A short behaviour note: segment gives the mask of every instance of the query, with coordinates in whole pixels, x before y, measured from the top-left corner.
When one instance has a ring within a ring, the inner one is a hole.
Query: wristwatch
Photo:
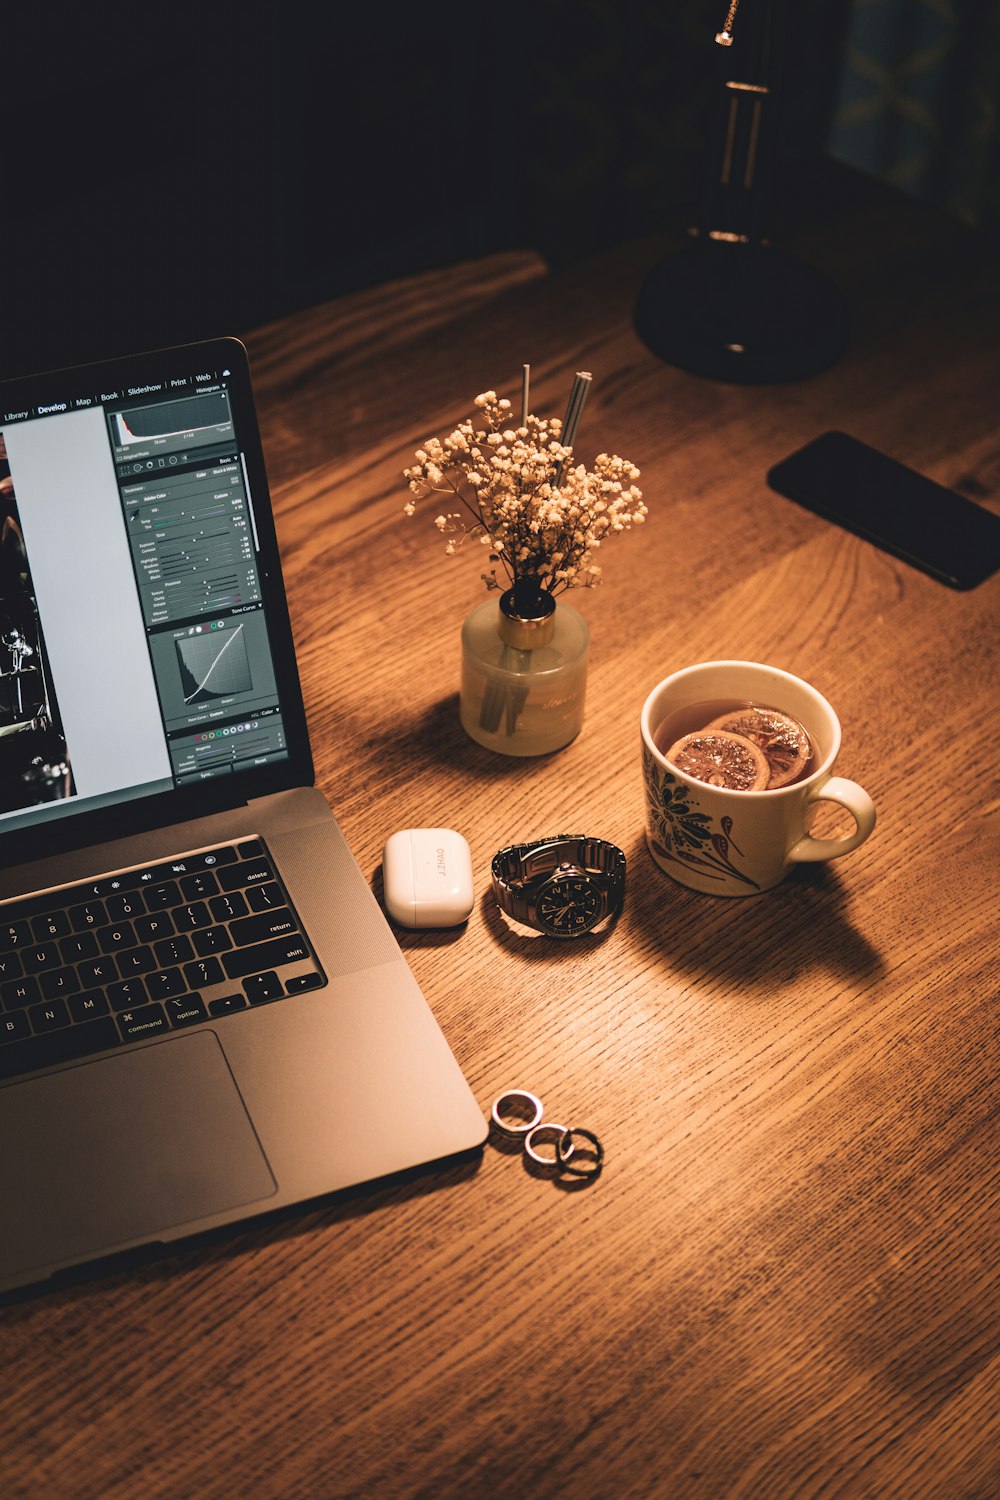
[[[495,854],[492,861],[492,885],[497,904],[503,912],[515,920],[556,938],[574,938],[590,931],[606,918],[619,914],[624,896],[626,860],[623,850],[604,840],[577,835],[561,835],[509,846]]]

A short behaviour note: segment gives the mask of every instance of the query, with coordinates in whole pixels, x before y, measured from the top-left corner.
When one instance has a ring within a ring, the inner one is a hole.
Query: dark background
[[[536,248],[555,267],[613,243],[691,218],[705,166],[704,140],[719,49],[712,39],[726,16],[723,0],[520,0],[501,8],[456,3],[323,5],[180,0],[176,3],[18,6],[4,18],[0,138],[2,194],[0,376],[243,329],[282,313],[390,277],[513,246]],[[877,10],[898,11],[883,83],[870,74],[859,8],[849,0],[804,0],[785,9],[788,59],[779,152],[795,172],[831,148],[890,178],[902,127],[918,128],[899,91],[930,44],[914,23],[920,0],[890,0]],[[955,149],[942,122],[967,127],[969,58],[984,38],[958,16],[934,75],[920,182],[901,182],[955,212]],[[995,117],[979,179],[957,210],[989,229],[995,214]],[[862,130],[874,99],[877,134]],[[913,174],[912,151],[896,172]],[[983,147],[983,118],[970,122]]]

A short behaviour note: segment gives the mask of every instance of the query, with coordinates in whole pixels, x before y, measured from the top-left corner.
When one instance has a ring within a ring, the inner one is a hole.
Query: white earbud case
[[[413,828],[397,831],[385,842],[382,859],[385,904],[390,916],[401,925],[412,928],[452,927],[466,921],[474,904],[471,852],[466,839],[454,830],[443,828]]]

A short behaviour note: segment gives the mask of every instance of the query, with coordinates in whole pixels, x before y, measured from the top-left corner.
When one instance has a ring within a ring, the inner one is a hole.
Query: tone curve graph
[[[197,703],[250,691],[253,685],[241,623],[234,630],[225,632],[226,638],[220,648],[218,635],[200,634],[180,638],[175,642],[185,704]]]

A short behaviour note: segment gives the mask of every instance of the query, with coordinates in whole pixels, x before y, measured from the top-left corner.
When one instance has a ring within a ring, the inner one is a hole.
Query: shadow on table
[[[369,881],[369,886],[389,924],[396,940],[404,952],[417,948],[441,948],[449,946],[460,940],[466,931],[467,921],[451,927],[438,927],[416,928],[404,926],[393,918],[386,907],[383,868],[381,862],[374,870]]]
[[[828,865],[802,866],[772,891],[745,898],[727,898],[693,892],[670,879],[653,863],[641,833],[627,852],[628,869],[624,909],[618,920],[571,941],[554,939],[508,920],[498,909],[491,889],[480,894],[480,910],[487,932],[500,949],[532,964],[564,964],[567,956],[587,954],[595,960],[606,946],[605,960],[613,963],[620,947],[619,938],[634,945],[629,932],[640,931],[642,954],[658,955],[665,967],[765,989],[817,970],[855,980],[876,980],[886,969],[880,952],[848,915],[849,895],[839,874]]]
[[[331,1228],[343,1222],[397,1208],[437,1192],[447,1191],[474,1178],[483,1162],[483,1148],[475,1148],[442,1162],[430,1163],[337,1192],[322,1199],[267,1213],[236,1226],[225,1226],[169,1245],[159,1244],[90,1262],[42,1283],[0,1295],[0,1315],[4,1327],[17,1325],[19,1308],[29,1317],[31,1306],[42,1298],[66,1306],[91,1294],[94,1284],[157,1284],[197,1267],[200,1273],[224,1268],[228,1264],[271,1245],[294,1241]]]
[[[537,1181],[545,1182],[561,1192],[573,1194],[584,1191],[600,1181],[601,1170],[587,1171],[586,1175],[570,1175],[563,1171],[555,1160],[544,1164],[532,1161],[525,1152],[523,1137],[513,1138],[504,1136],[491,1121],[487,1145],[501,1155],[511,1159],[517,1159],[525,1174]],[[593,1153],[587,1145],[581,1153],[593,1161]]]
[[[769,988],[819,971],[853,980],[875,980],[885,973],[885,962],[879,950],[850,915],[851,896],[836,868],[827,862],[800,866],[775,889],[747,898],[728,898],[693,892],[673,881],[654,864],[640,834],[629,854],[629,872],[624,919],[642,931],[648,946],[660,952],[664,966],[737,982],[744,987]]]
[[[498,908],[492,888],[487,888],[480,897],[480,909],[484,923],[491,937],[500,947],[522,959],[534,962],[563,961],[569,952],[575,955],[586,953],[595,956],[603,946],[613,939],[620,918],[606,923],[597,930],[571,939],[554,938],[544,933],[527,928],[507,917]]]
[[[419,742],[421,751],[447,767],[456,769],[479,780],[501,781],[524,776],[526,768],[542,765],[561,753],[557,750],[548,755],[524,757],[502,755],[481,746],[468,737],[460,724],[459,695],[456,691],[435,703],[421,716],[398,724],[392,730],[369,739],[369,748],[375,748],[381,765],[405,765],[413,743]]]

